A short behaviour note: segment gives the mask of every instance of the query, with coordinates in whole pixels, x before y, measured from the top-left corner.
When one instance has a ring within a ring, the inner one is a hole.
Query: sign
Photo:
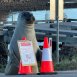
[[[56,1],[54,0],[50,0],[50,18],[51,20],[55,20],[56,16],[55,18],[56,14],[55,16],[56,12],[56,6],[55,5]]]
[[[58,8],[59,11],[59,20],[63,20],[64,14],[64,0],[59,0],[59,7],[58,5],[59,9]]]
[[[52,20],[56,20],[56,18],[57,16],[56,17],[57,11],[57,7],[56,9],[57,1],[55,0],[50,0],[50,19]],[[63,20],[64,14],[64,0],[58,0],[58,8],[59,20]]]
[[[20,56],[22,63],[23,66],[29,65],[34,66],[32,65],[36,65],[36,60],[33,48],[32,43],[33,42],[26,40],[28,41],[23,40],[19,40],[18,43],[19,53],[20,51]]]

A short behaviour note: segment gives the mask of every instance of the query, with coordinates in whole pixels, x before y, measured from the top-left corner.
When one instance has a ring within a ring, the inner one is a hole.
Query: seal
[[[18,74],[18,70],[20,59],[19,50],[18,49],[17,40],[21,40],[23,36],[24,38],[24,35],[27,39],[28,40],[32,41],[34,52],[36,55],[39,50],[40,52],[40,49],[37,43],[35,32],[34,26],[35,18],[32,13],[28,12],[23,12],[25,11],[22,12],[18,15],[17,24],[14,31],[13,35],[10,42],[9,52],[8,53],[9,59],[5,69],[5,74],[7,75]],[[38,73],[38,66],[37,65],[32,68],[33,72],[34,73]]]

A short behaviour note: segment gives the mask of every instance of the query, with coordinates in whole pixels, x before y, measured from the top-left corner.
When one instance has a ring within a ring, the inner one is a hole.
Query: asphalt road
[[[77,77],[77,71],[61,71],[57,72],[57,74],[47,75],[5,75],[4,73],[0,73],[0,77]]]
[[[4,76],[6,75],[0,75],[0,77],[77,77],[77,74],[59,74],[55,75],[10,75]]]

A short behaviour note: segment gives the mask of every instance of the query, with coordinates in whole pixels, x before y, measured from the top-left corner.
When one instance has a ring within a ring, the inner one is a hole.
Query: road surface
[[[58,71],[57,74],[47,75],[5,75],[4,73],[0,73],[0,77],[77,77],[77,71]]]

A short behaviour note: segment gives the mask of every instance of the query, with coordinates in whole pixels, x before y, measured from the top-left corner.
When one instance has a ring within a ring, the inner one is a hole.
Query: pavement
[[[48,74],[44,75],[5,75],[4,73],[0,73],[0,77],[77,77],[77,70],[72,70],[74,71],[57,71],[56,70],[57,74],[53,74],[49,75]]]

